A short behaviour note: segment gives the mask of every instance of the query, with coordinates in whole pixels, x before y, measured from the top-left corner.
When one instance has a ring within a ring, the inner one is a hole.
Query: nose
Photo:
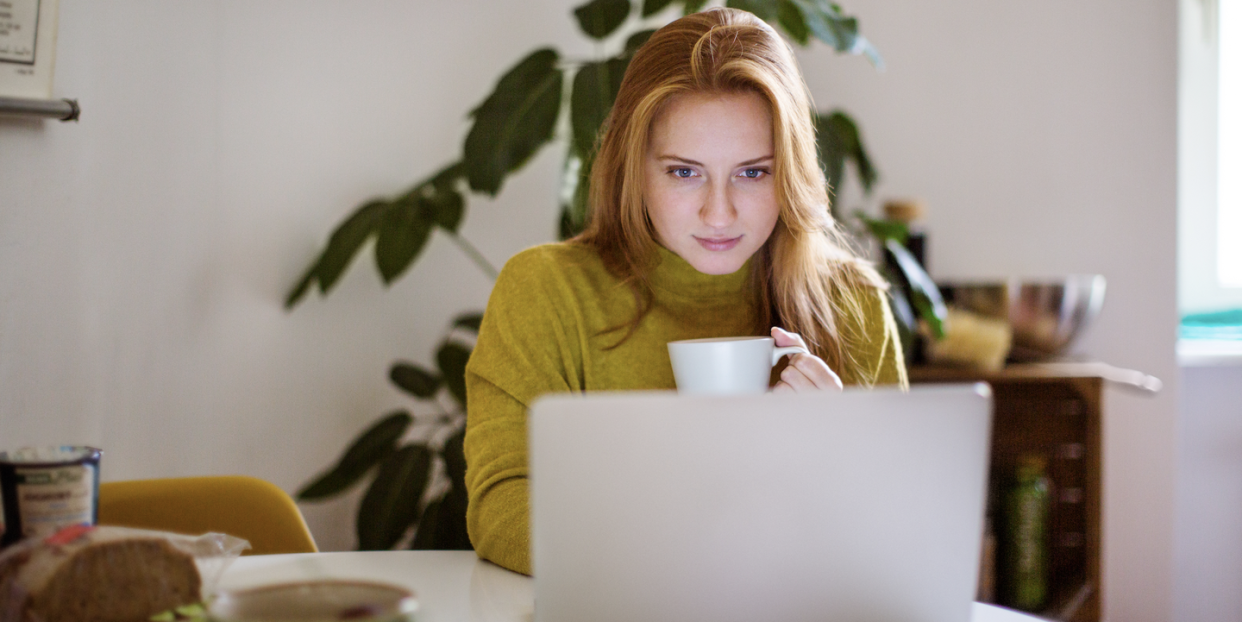
[[[708,188],[708,194],[700,211],[700,216],[703,223],[714,229],[723,229],[729,227],[736,219],[737,215],[727,188],[720,184],[711,184]]]

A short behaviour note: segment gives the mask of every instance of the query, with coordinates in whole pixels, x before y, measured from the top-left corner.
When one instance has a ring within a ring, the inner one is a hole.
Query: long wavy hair
[[[714,9],[684,17],[660,29],[636,52],[626,72],[604,130],[592,168],[587,229],[573,241],[595,248],[608,270],[632,290],[638,310],[630,322],[615,329],[627,330],[618,344],[626,340],[650,310],[653,296],[648,279],[658,260],[656,234],[643,199],[645,161],[653,123],[673,98],[690,93],[725,94],[752,92],[762,96],[771,110],[774,150],[773,177],[780,209],[778,221],[769,239],[751,259],[751,282],[757,306],[757,334],[776,324],[802,335],[810,349],[837,371],[850,366],[866,383],[871,380],[850,355],[852,337],[841,330],[843,316],[863,318],[861,297],[886,285],[869,263],[861,260],[851,249],[830,213],[827,184],[818,163],[811,99],[790,48],[769,25],[749,13],[732,9]]]

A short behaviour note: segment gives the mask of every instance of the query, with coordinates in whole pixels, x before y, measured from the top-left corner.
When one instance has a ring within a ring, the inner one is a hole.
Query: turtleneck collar
[[[649,283],[659,296],[670,295],[679,298],[694,299],[706,301],[722,298],[735,298],[744,291],[749,279],[751,263],[750,259],[736,272],[724,275],[707,275],[698,271],[681,257],[662,246],[658,246],[659,264],[650,276]]]

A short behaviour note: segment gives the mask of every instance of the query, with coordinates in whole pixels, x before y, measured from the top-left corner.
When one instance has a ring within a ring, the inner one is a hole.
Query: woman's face
[[[689,94],[674,97],[654,122],[645,161],[644,201],[660,243],[702,273],[716,275],[735,273],[767,241],[778,219],[779,209],[772,172],[774,150],[769,107],[764,99],[753,93]]]

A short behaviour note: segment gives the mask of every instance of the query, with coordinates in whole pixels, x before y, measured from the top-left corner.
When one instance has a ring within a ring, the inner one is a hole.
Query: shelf
[[[1179,366],[1184,367],[1203,367],[1242,366],[1242,340],[1216,340],[1180,339],[1177,344],[1177,354]]]
[[[1039,616],[1074,622],[1097,622],[1102,619],[1100,576],[1102,475],[1101,427],[1103,388],[1109,382],[1149,394],[1159,389],[1159,380],[1145,374],[1100,363],[1052,363],[1012,365],[994,372],[952,367],[910,367],[909,372],[911,383],[988,382],[993,388],[993,419],[988,490],[988,515],[998,541],[991,562],[994,593],[1003,605],[1008,590],[1003,573],[1004,544],[1005,522],[1003,498],[1023,457],[1032,454],[1046,458],[1046,474],[1050,481],[1050,504],[1046,527],[1049,599]]]
[[[937,366],[911,366],[908,371],[911,382],[998,381],[1011,381],[1043,379],[1086,378],[1099,378],[1122,387],[1150,394],[1158,393],[1163,387],[1162,380],[1139,371],[1115,367],[1101,362],[1065,362],[1011,364],[998,371],[986,371],[965,367]]]

